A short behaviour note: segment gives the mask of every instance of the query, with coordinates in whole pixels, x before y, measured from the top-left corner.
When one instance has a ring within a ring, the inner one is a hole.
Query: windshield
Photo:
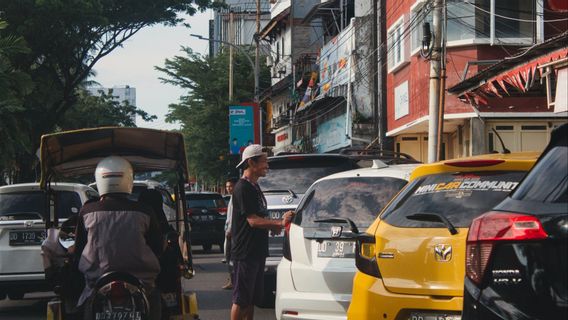
[[[187,207],[190,208],[204,207],[207,208],[221,208],[226,207],[225,201],[221,195],[204,195],[195,194],[191,195],[186,195],[187,203]]]
[[[568,147],[564,146],[559,146],[550,150],[528,175],[518,189],[513,193],[512,198],[520,200],[544,202],[545,203],[568,203],[568,160]]]
[[[8,193],[0,194],[0,220],[17,220],[42,219],[45,215],[46,200],[45,195],[42,191],[35,191],[33,192],[28,192]],[[77,214],[82,206],[81,200],[79,196],[76,192],[66,191],[59,191],[56,195],[58,218],[66,218],[73,214]]]
[[[298,217],[296,221],[303,227],[319,227],[326,224],[314,222],[316,220],[334,218],[350,218],[359,228],[369,226],[383,208],[398,191],[406,185],[407,181],[403,179],[386,177],[366,177],[362,178],[352,178],[325,180],[318,183],[309,191],[307,200],[298,211]]]
[[[514,189],[525,174],[525,172],[478,172],[476,173],[448,173],[425,176],[414,181],[400,194],[383,215],[382,219],[392,225],[399,227],[416,227],[420,228],[431,227],[441,227],[441,223],[411,220],[405,217],[420,213],[427,213],[442,214],[456,227],[468,228],[473,219],[491,209],[500,202]]]

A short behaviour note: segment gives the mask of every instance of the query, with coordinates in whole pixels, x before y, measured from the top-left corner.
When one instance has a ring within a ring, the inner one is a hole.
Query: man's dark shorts
[[[233,272],[234,272],[233,285],[234,285],[232,302],[242,307],[247,307],[261,302],[263,297],[264,281],[264,276],[265,258],[255,258],[251,259],[234,261]]]

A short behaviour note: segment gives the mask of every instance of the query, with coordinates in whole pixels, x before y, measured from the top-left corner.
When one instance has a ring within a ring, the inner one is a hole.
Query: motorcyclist
[[[150,319],[160,319],[160,295],[155,286],[155,281],[160,269],[160,264],[158,258],[162,252],[164,242],[157,219],[151,208],[126,198],[132,192],[133,182],[133,170],[131,164],[122,157],[110,156],[103,159],[98,163],[95,173],[95,178],[98,191],[101,196],[99,201],[88,203],[81,208],[77,225],[75,259],[78,268],[84,275],[86,284],[77,305],[89,306],[86,303],[93,292],[92,288],[98,278],[109,271],[120,271],[129,273],[143,282],[147,293],[150,306]]]

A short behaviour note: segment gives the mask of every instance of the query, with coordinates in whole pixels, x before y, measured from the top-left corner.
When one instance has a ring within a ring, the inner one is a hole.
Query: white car
[[[277,282],[275,311],[277,319],[319,319],[323,320],[346,319],[346,313],[351,299],[352,281],[356,271],[355,260],[355,243],[352,239],[356,233],[369,227],[383,207],[389,202],[408,181],[410,174],[417,164],[388,165],[376,159],[372,167],[347,171],[331,175],[318,180],[308,190],[299,205],[296,214],[285,236],[284,245],[284,255],[277,269]]]
[[[39,187],[39,183],[27,183],[4,186],[0,187],[0,300],[4,299],[7,294],[10,299],[22,299],[25,293],[48,291],[52,289],[45,280],[44,269],[41,253],[41,244],[47,234],[44,219],[46,212],[46,199],[45,194]],[[56,193],[58,208],[58,215],[63,223],[70,215],[77,214],[84,203],[90,199],[98,199],[98,193],[93,189],[85,185],[72,183],[53,183],[52,188]]]

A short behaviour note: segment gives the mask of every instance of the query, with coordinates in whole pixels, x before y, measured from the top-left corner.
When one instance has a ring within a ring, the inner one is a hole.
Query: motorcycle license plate
[[[343,241],[325,240],[318,244],[318,257],[331,258],[354,258],[355,254],[355,243],[351,241]]]
[[[135,311],[111,311],[109,312],[99,312],[95,314],[95,320],[142,320],[141,312]]]

